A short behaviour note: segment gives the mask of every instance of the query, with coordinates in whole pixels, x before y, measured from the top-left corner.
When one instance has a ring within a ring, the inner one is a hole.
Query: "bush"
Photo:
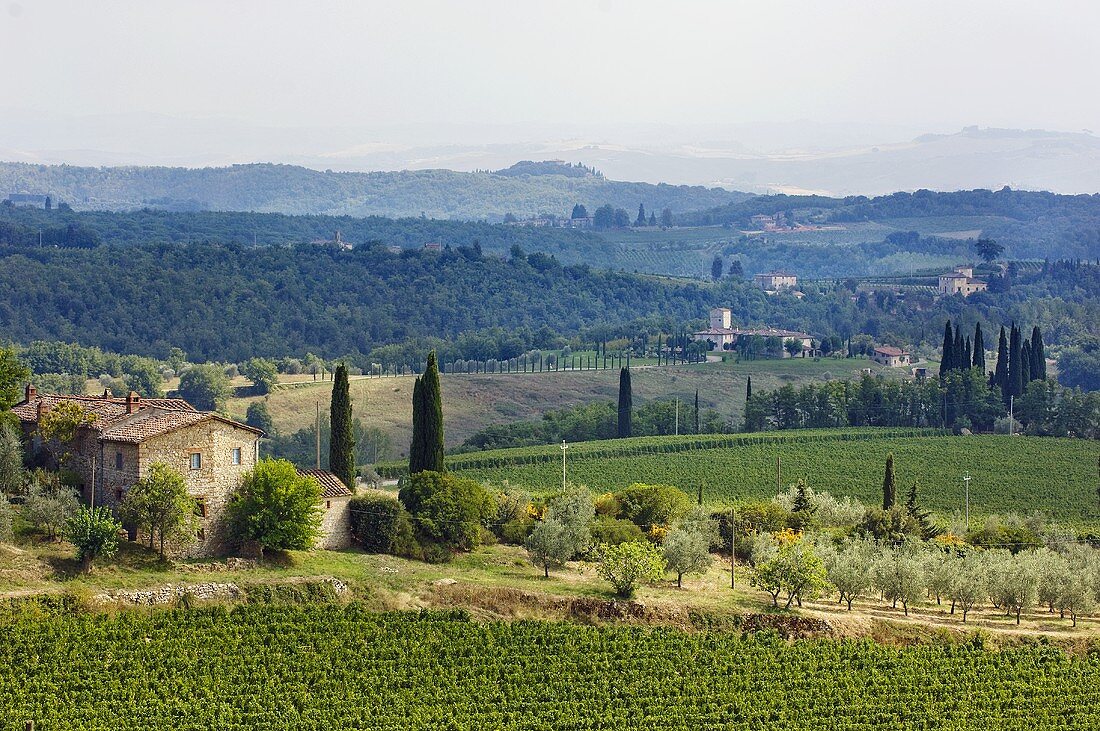
[[[688,512],[693,504],[691,497],[677,487],[669,485],[635,483],[614,494],[621,506],[620,516],[647,530],[653,525],[666,526]]]
[[[863,518],[853,531],[853,535],[873,537],[880,540],[892,542],[898,542],[910,537],[921,538],[922,533],[920,523],[915,519],[902,506],[896,506],[887,511],[880,507],[868,509]]]
[[[448,473],[425,471],[409,476],[400,491],[400,500],[412,515],[417,536],[425,550],[425,557],[441,557],[444,550],[470,550],[478,544],[482,526],[487,525],[496,516],[497,504],[489,491],[477,482]],[[438,546],[428,553],[430,545]]]
[[[627,520],[605,517],[599,517],[592,523],[591,530],[594,543],[601,544],[616,545],[628,542],[641,542],[647,540],[644,532],[632,522]]]
[[[352,535],[359,545],[369,552],[376,553],[384,553],[409,557],[420,555],[410,515],[396,498],[380,495],[366,495],[353,498],[349,504]]]
[[[309,549],[320,534],[321,517],[318,506],[321,492],[319,483],[313,478],[299,474],[293,464],[285,460],[264,459],[245,475],[240,486],[230,499],[227,509],[227,517],[234,538],[241,543],[256,543],[261,549],[294,550]]]
[[[659,549],[651,543],[644,541],[623,543],[613,546],[601,543],[594,550],[597,573],[605,580],[612,584],[617,596],[624,598],[631,598],[640,582],[657,580],[662,577],[666,568],[666,562]]]
[[[122,529],[122,524],[115,520],[110,511],[104,507],[90,508],[82,507],[66,524],[65,536],[77,549],[77,556],[81,563],[82,570],[85,574],[91,571],[94,560],[99,557],[112,557],[117,550],[119,542],[119,533]]]

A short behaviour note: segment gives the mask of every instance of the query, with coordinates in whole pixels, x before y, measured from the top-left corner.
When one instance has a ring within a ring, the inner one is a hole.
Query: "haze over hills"
[[[592,165],[612,180],[714,187],[751,192],[812,192],[830,195],[878,195],[919,189],[948,190],[1010,187],[1064,193],[1100,192],[1100,139],[1088,131],[1075,132],[967,127],[961,131],[928,133],[908,125],[795,123],[675,126],[644,124],[622,127],[523,124],[380,127],[365,128],[261,126],[231,119],[191,119],[152,114],[53,118],[19,111],[0,116],[0,159],[17,162],[95,166],[144,166],[217,167],[258,162],[294,165],[318,171],[364,172],[444,170],[462,172],[507,168],[518,160],[564,160]],[[384,213],[388,211],[331,208],[312,212]],[[419,215],[420,211],[394,207],[394,215]],[[435,215],[451,216],[444,207]]]

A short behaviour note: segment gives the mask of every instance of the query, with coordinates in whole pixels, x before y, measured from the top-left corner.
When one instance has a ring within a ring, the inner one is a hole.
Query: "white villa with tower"
[[[791,339],[799,341],[802,347],[801,356],[813,355],[815,349],[814,336],[801,332],[771,328],[735,328],[732,324],[732,311],[728,308],[715,308],[710,311],[710,325],[707,329],[693,333],[693,340],[711,343],[710,348],[720,350],[732,350],[741,338],[746,337],[780,338],[784,343]],[[793,357],[784,348],[783,357]]]

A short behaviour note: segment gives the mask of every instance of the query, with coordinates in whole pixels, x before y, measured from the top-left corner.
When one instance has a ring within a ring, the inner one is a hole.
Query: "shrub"
[[[410,515],[396,498],[382,495],[365,495],[353,498],[349,504],[352,535],[360,546],[369,552],[406,556],[419,556],[419,546],[417,545]]]
[[[601,544],[616,545],[628,542],[641,542],[646,540],[646,535],[638,526],[628,520],[604,517],[598,517],[591,526],[591,532],[594,542]]]
[[[881,540],[891,542],[899,542],[908,537],[921,538],[921,525],[904,507],[896,506],[888,510],[878,507],[868,509],[859,524],[854,529],[853,534],[857,536],[869,536]]]
[[[417,536],[424,548],[426,558],[442,558],[446,552],[457,550],[469,550],[478,544],[481,527],[488,524],[496,514],[497,506],[490,492],[477,482],[448,473],[425,471],[416,473],[407,479],[399,494],[400,500],[412,515]],[[429,543],[438,546],[429,552]]]
[[[261,554],[264,549],[291,550],[309,548],[320,534],[321,518],[318,507],[321,492],[319,483],[313,478],[299,474],[293,464],[285,460],[264,459],[245,475],[240,486],[230,499],[227,510],[227,516],[233,537],[240,543],[254,543],[260,547]]]
[[[693,503],[691,497],[677,487],[669,485],[634,483],[614,494],[621,506],[620,516],[645,529],[657,525],[666,526],[688,512]]]
[[[119,542],[119,533],[122,529],[122,525],[116,521],[109,510],[103,507],[93,508],[81,507],[77,513],[67,521],[65,536],[77,549],[77,556],[81,563],[82,570],[85,574],[91,571],[94,560],[99,557],[112,557],[117,550]]]
[[[651,543],[644,542],[628,542],[615,545],[600,544],[593,550],[597,573],[605,580],[612,584],[617,596],[624,598],[632,597],[638,585],[643,582],[659,579],[664,573],[666,568],[665,560],[658,548]]]

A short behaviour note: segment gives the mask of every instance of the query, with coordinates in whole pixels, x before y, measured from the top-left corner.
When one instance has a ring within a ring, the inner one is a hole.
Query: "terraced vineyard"
[[[957,437],[926,430],[846,429],[773,432],[768,434],[656,437],[573,444],[568,451],[568,478],[597,492],[616,489],[634,482],[653,482],[677,485],[692,495],[702,485],[707,502],[722,503],[735,499],[771,497],[777,489],[776,460],[780,456],[784,486],[802,477],[815,489],[856,497],[872,505],[880,500],[883,467],[887,453],[894,453],[899,483],[904,487],[918,479],[927,507],[946,514],[963,507],[963,474],[969,470],[971,507],[975,514],[1042,511],[1062,521],[1097,522],[1096,467],[1100,444],[1084,440],[984,435]],[[448,458],[448,468],[474,478],[500,483],[505,480],[538,491],[554,490],[561,485],[561,451],[558,445],[542,447],[472,453]]]
[[[246,729],[696,729],[729,728],[1094,729],[1100,727],[1100,655],[1076,656],[1046,645],[992,652],[975,645],[929,644],[902,649],[861,641],[812,639],[788,642],[771,635],[592,626],[546,622],[474,623],[459,614],[371,614],[357,605],[303,607],[254,606],[109,615],[28,616],[3,622],[5,642],[0,645],[0,730],[22,729],[26,718],[51,731]]]

